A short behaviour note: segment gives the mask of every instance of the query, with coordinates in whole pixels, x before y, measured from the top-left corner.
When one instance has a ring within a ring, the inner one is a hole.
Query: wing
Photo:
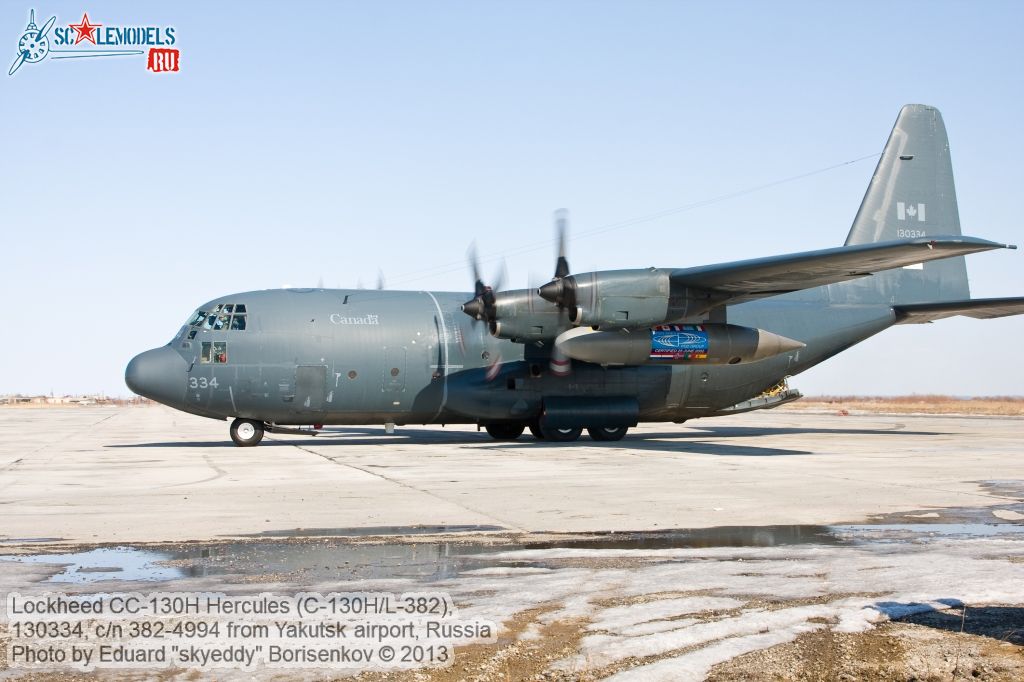
[[[864,244],[674,270],[669,274],[674,284],[720,293],[730,304],[866,277],[873,273],[925,262],[1000,248],[1017,248],[1012,246],[972,237],[951,236],[947,237],[929,237]]]
[[[898,305],[894,307],[897,317],[897,324],[925,323],[958,315],[963,315],[977,319],[989,319],[1020,314],[1024,314],[1024,297],[979,299],[933,303]]]

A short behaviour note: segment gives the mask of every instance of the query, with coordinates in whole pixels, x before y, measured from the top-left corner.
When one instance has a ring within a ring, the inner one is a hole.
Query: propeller
[[[382,269],[378,268],[377,279],[377,283],[376,288],[379,290],[384,290],[386,287],[386,280]]]
[[[23,64],[26,60],[29,54],[29,50],[23,50],[18,56],[9,71],[9,76],[12,76]],[[54,24],[57,16],[53,16],[45,23],[42,29],[37,32],[36,37],[36,41],[40,41],[47,34]],[[34,11],[33,9],[30,23],[34,23]]]
[[[556,303],[561,310],[574,311],[576,304],[576,290],[575,281],[570,275],[570,269],[566,254],[567,250],[568,213],[566,209],[558,209],[554,215],[558,252],[554,276],[552,280],[539,288],[538,295],[549,302]]]
[[[45,23],[42,29],[38,31],[36,39],[38,41],[45,37],[54,24],[56,20],[56,16],[54,15]]]
[[[494,285],[490,286],[484,283],[480,269],[478,254],[475,243],[472,243],[467,252],[467,256],[474,280],[474,298],[462,305],[462,311],[479,321],[485,321],[489,324],[495,320],[496,310],[496,304],[495,290],[500,290],[505,279],[506,269],[503,262],[494,280]]]
[[[9,72],[9,76],[12,76],[21,66],[23,64],[29,53],[28,50],[23,50],[18,56],[12,66]]]

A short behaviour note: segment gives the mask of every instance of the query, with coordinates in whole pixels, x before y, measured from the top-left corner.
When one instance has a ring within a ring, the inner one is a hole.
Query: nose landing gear
[[[256,421],[249,419],[236,418],[231,424],[229,429],[230,437],[237,446],[244,447],[249,447],[258,445],[264,436],[264,426],[262,422]]]

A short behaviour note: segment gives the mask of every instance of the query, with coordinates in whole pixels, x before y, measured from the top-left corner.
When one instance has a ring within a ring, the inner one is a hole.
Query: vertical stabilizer
[[[940,112],[933,107],[910,103],[902,108],[875,171],[846,241],[850,245],[928,236],[960,236],[961,232],[948,139]],[[878,274],[847,290],[859,301],[884,301],[890,303],[912,303],[967,299],[970,295],[964,257],[956,257]]]

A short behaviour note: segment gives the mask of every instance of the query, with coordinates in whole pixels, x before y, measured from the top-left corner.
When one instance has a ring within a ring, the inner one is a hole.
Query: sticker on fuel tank
[[[702,325],[662,325],[651,329],[651,359],[669,359],[700,360],[707,359],[709,347],[708,334]]]

